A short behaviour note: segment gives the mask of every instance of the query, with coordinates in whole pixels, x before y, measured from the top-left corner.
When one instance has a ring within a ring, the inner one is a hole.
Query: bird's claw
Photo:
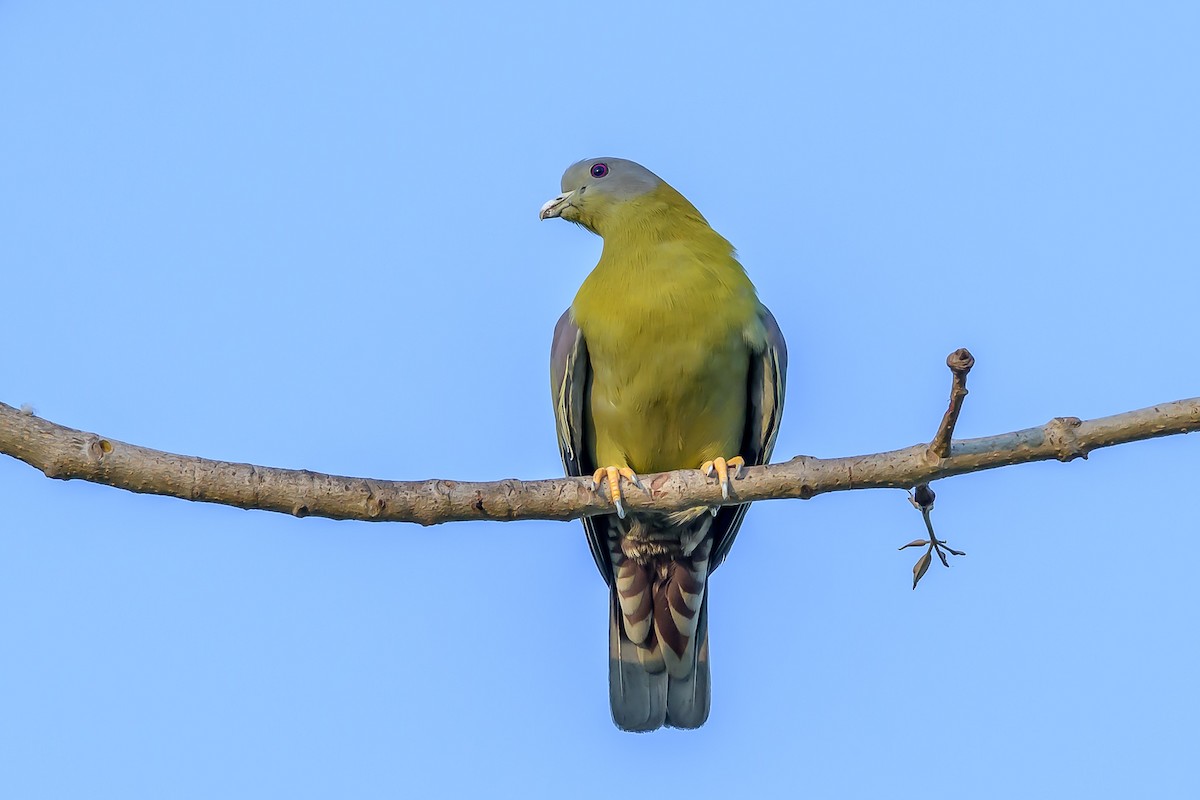
[[[598,488],[602,482],[607,482],[610,497],[615,506],[618,517],[624,519],[626,515],[623,503],[623,497],[619,479],[623,477],[636,487],[644,491],[645,487],[636,473],[629,467],[608,466],[596,470],[592,477],[593,488]]]
[[[727,460],[719,456],[713,460],[706,461],[700,466],[700,470],[707,476],[712,476],[715,472],[722,490],[722,498],[728,501],[730,490],[730,471],[732,467],[732,477],[736,479],[740,476],[746,462],[740,455]],[[712,514],[716,514],[715,508]]]

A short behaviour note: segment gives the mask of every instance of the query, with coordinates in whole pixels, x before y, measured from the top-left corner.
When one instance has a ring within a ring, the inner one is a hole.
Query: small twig
[[[929,455],[933,458],[942,459],[950,456],[953,433],[967,393],[966,378],[975,362],[974,357],[966,348],[961,348],[948,355],[946,362],[952,373],[952,386],[948,407],[942,419],[936,434],[929,446]]]
[[[913,567],[913,589],[915,589],[919,581],[923,577],[931,562],[933,553],[937,554],[943,565],[948,568],[949,564],[946,553],[957,556],[964,556],[965,552],[950,548],[946,541],[937,538],[931,522],[931,513],[937,495],[926,484],[922,484],[908,494],[910,503],[921,512],[929,538],[913,540],[897,549],[902,550],[911,547],[927,546],[926,551]]]
[[[944,414],[937,431],[927,450],[927,457],[932,461],[939,461],[950,457],[953,433],[967,393],[966,378],[975,362],[974,358],[967,348],[961,348],[948,355],[946,362],[952,373],[952,384],[948,407]],[[966,554],[950,548],[945,541],[937,539],[931,520],[931,513],[936,495],[927,483],[919,483],[909,494],[909,500],[921,513],[929,538],[925,540],[915,540],[898,549],[919,546],[927,546],[927,550],[913,567],[913,590],[924,575],[932,561],[932,554],[936,553],[945,567],[949,567],[946,551],[956,556]]]

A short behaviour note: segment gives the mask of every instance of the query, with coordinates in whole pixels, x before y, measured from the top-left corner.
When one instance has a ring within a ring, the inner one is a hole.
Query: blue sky
[[[1194,327],[1200,267],[1200,9],[1189,3],[638,4],[562,4],[60,3],[0,3],[0,265],[3,278],[1,399],[60,423],[151,447],[230,460],[390,479],[544,477],[559,474],[546,372],[551,329],[599,253],[599,240],[570,225],[536,219],[568,163],[596,154],[635,158],[682,190],[733,243],[791,344],[790,394],[775,456],[871,453],[929,439],[945,406],[948,352],[966,345],[978,359],[958,434],[975,437],[1040,424],[1057,415],[1099,416],[1200,394]],[[714,711],[703,730],[634,736],[613,729],[607,710],[606,597],[577,523],[457,524],[431,528],[292,518],[53,481],[15,460],[0,458],[0,795],[14,798],[524,796],[614,797],[632,786],[677,786],[695,796],[930,797],[1197,796],[1200,699],[1197,677],[1197,440],[1177,437],[1096,452],[1086,463],[1024,465],[939,483],[938,531],[968,555],[909,589],[914,551],[895,552],[922,529],[901,491],[849,493],[756,505],[711,590]]]

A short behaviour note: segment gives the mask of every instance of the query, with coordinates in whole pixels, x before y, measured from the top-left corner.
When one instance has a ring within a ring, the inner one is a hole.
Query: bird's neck
[[[683,310],[708,316],[735,305],[739,312],[757,305],[754,289],[728,241],[710,227],[690,203],[668,186],[623,204],[603,216],[604,223],[598,231],[605,240],[600,260],[581,286],[573,305],[576,322],[586,328],[600,319],[614,320],[618,316],[636,328],[650,320],[660,327],[666,310]]]
[[[650,246],[673,240],[688,239],[703,240],[718,236],[697,209],[684,197],[668,185],[662,185],[653,191],[639,197],[612,204],[597,215],[588,226],[604,239],[606,249],[613,248],[620,249]]]

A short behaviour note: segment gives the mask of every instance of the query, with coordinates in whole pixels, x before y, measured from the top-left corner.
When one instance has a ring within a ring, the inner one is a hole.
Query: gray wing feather
[[[781,331],[771,312],[764,306],[760,306],[760,318],[766,333],[765,348],[752,354],[747,387],[748,395],[746,428],[740,453],[749,465],[760,465],[768,463],[775,444],[783,409],[787,367],[787,348]],[[748,507],[744,505],[722,507],[713,521],[714,547],[710,560],[710,573],[722,562],[728,553]]]
[[[586,450],[586,428],[588,424],[586,399],[590,390],[591,370],[585,339],[567,309],[560,318],[556,326],[551,353],[551,387],[560,452],[565,472],[569,476],[590,476],[596,468]],[[612,568],[608,551],[608,522],[604,517],[582,519],[591,553],[599,570],[607,583],[612,583]]]

